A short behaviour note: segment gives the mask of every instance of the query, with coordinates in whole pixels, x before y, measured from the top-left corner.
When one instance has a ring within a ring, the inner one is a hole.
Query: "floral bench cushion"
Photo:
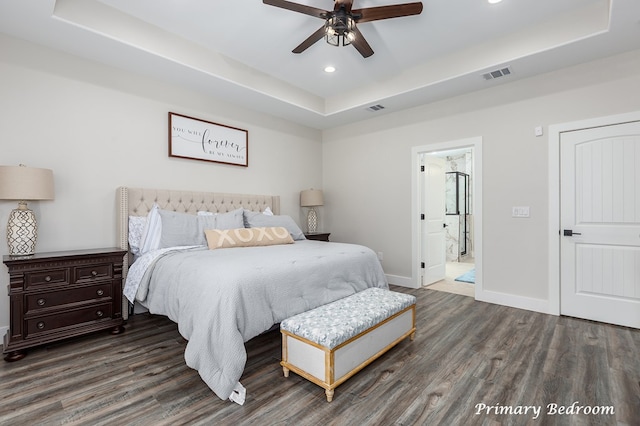
[[[363,291],[303,313],[296,315],[281,322],[281,329],[295,335],[316,343],[325,348],[332,349],[351,338],[369,329],[395,314],[416,303],[416,296],[375,288],[370,288]]]

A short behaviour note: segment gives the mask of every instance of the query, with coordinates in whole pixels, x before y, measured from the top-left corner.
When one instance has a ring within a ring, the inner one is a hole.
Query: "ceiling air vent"
[[[379,104],[375,105],[373,105],[367,108],[367,110],[374,112],[381,110],[385,108],[383,105]]]
[[[490,80],[498,78],[512,74],[511,73],[510,67],[506,67],[483,74],[483,78],[486,80]]]

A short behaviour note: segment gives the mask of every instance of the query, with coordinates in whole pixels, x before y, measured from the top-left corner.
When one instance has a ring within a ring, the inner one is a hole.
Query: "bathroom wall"
[[[473,257],[473,240],[472,236],[473,226],[473,218],[471,210],[472,202],[472,178],[473,174],[472,165],[472,161],[473,155],[471,150],[457,151],[441,154],[446,161],[446,172],[461,172],[469,175],[469,179],[467,189],[467,194],[469,211],[466,217],[467,222],[466,245],[466,251],[464,255],[461,254],[460,240],[466,236],[463,234],[464,222],[462,216],[448,214],[445,219],[446,229],[446,258],[447,262],[456,262],[469,259]],[[451,193],[447,193],[446,199],[447,207],[447,211],[455,211],[455,194]],[[451,174],[446,174],[446,188],[455,188],[455,175]]]

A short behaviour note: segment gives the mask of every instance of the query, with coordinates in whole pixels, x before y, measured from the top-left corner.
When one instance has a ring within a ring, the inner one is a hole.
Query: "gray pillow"
[[[289,232],[294,240],[304,240],[306,239],[302,231],[291,217],[286,215],[268,215],[258,212],[254,212],[244,209],[244,215],[245,227],[253,228],[254,227],[285,227]]]
[[[159,248],[163,248],[179,246],[206,245],[206,240],[203,231],[199,224],[198,217],[195,215],[159,209],[159,213],[161,218],[162,229]]]
[[[223,230],[245,228],[242,208],[230,212],[224,213],[208,214],[210,215],[199,214],[197,217],[199,229],[199,233],[203,238],[204,244],[206,244],[206,240],[205,231],[216,229]]]
[[[243,210],[244,209],[240,208],[226,213],[219,213],[214,216],[216,221],[215,228],[207,228],[210,229],[222,229],[220,230],[243,228],[245,227],[243,215]]]

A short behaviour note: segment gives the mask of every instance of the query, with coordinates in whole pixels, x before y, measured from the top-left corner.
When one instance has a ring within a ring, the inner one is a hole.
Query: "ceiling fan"
[[[421,2],[417,2],[359,9],[352,9],[353,0],[335,0],[334,9],[329,11],[284,0],[262,0],[265,4],[317,17],[325,20],[325,24],[294,49],[292,53],[301,53],[324,37],[328,43],[335,46],[352,44],[363,57],[367,58],[375,53],[355,24],[360,23],[392,18],[417,15],[422,12],[423,6]]]

